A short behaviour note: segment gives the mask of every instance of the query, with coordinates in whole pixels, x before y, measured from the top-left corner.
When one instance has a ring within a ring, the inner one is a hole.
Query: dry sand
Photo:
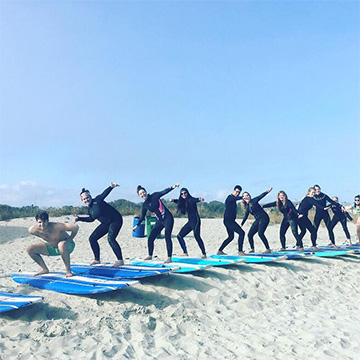
[[[28,218],[0,222],[0,291],[44,296],[46,302],[0,316],[0,359],[125,359],[337,359],[360,359],[360,293],[358,284],[360,277],[360,255],[335,258],[312,258],[307,260],[285,261],[269,265],[243,265],[208,270],[190,275],[171,275],[144,281],[139,285],[115,292],[90,296],[72,296],[34,288],[13,282],[8,275],[20,271],[38,271],[38,266],[27,256],[26,247],[37,240],[26,229],[36,221]],[[143,257],[147,254],[146,239],[131,238],[132,217],[126,217],[119,238],[125,257]],[[202,234],[209,254],[214,253],[227,235],[220,219],[203,219]],[[93,258],[87,239],[97,224],[79,223],[80,227],[72,257],[73,263],[87,263]],[[115,258],[105,238],[100,241],[103,262],[114,262]],[[267,235],[273,249],[279,248],[278,233],[279,225],[268,227]],[[59,257],[44,257],[51,270],[63,271],[63,264]],[[193,237],[189,235],[187,242],[190,255],[199,256],[200,252]],[[166,253],[164,240],[158,239],[155,244],[155,254],[164,259]],[[326,230],[322,227],[319,231],[319,244],[327,244]],[[335,232],[339,244],[345,240],[340,224]],[[175,219],[174,235],[184,223],[185,219]],[[225,249],[229,253],[236,254],[235,240]],[[63,217],[50,220],[61,222],[73,221],[73,217]],[[264,250],[260,239],[256,236],[257,251]],[[180,247],[174,238],[174,253],[181,254]],[[288,243],[292,246],[294,242],[289,230]],[[355,225],[349,224],[350,233],[355,234]],[[309,244],[310,240],[307,234],[304,242]],[[249,221],[244,228],[249,228]]]

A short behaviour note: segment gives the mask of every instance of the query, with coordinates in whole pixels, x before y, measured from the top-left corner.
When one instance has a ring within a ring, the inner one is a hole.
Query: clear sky
[[[351,201],[360,191],[360,1],[35,1],[0,0],[0,203],[15,206],[31,205],[46,206],[80,205],[79,194],[82,187],[88,188],[96,196],[112,181],[121,184],[108,199],[123,198],[138,202],[136,187],[139,183],[152,192],[179,182],[197,196],[223,201],[236,183],[255,196],[272,186],[275,192],[269,196],[269,201],[283,188],[294,201],[302,198],[309,186],[318,183],[329,196],[338,195],[341,201]]]

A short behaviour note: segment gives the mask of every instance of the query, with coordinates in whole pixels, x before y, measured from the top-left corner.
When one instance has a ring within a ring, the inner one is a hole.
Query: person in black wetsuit
[[[314,206],[319,209],[324,211],[328,210],[321,205],[320,205],[318,201],[314,200],[315,191],[315,187],[310,187],[306,195],[300,203],[298,211],[299,212],[298,219],[298,223],[301,230],[299,234],[301,241],[305,235],[307,229],[311,234],[311,238],[313,250],[319,250],[316,246],[317,234],[317,230],[311,222],[308,217],[308,211]]]
[[[268,225],[270,220],[268,215],[263,209],[259,202],[263,198],[270,192],[272,191],[272,187],[269,190],[256,197],[252,199],[248,192],[243,192],[243,205],[245,208],[245,214],[241,224],[243,227],[250,213],[256,218],[250,229],[248,233],[248,238],[251,250],[250,249],[250,253],[255,253],[254,241],[253,237],[257,232],[263,243],[266,249],[264,252],[264,254],[272,252],[267,239],[265,235],[265,231]]]
[[[144,260],[151,260],[153,255],[154,247],[154,242],[156,238],[161,232],[165,227],[165,236],[167,251],[167,258],[165,262],[171,262],[172,250],[172,246],[171,233],[173,228],[174,222],[173,216],[163,203],[160,198],[179,186],[178,183],[162,191],[152,193],[152,194],[147,193],[146,189],[139,185],[137,188],[137,192],[140,198],[141,198],[145,201],[142,205],[142,212],[137,224],[133,227],[133,231],[135,231],[145,218],[147,211],[155,213],[157,220],[148,237],[148,252],[149,256]]]
[[[228,244],[234,239],[234,234],[235,232],[239,235],[238,240],[238,252],[240,257],[245,255],[243,251],[243,245],[245,234],[244,230],[240,226],[236,221],[237,211],[237,202],[243,198],[240,195],[242,188],[240,185],[236,185],[233,190],[231,194],[226,198],[225,203],[225,209],[223,221],[224,225],[225,225],[228,236],[224,241],[218,250],[217,255],[227,255],[223,251]]]
[[[263,208],[276,207],[283,214],[283,218],[280,227],[280,237],[281,247],[280,251],[286,251],[286,239],[285,235],[289,227],[291,227],[292,232],[296,240],[296,246],[300,251],[304,251],[303,244],[298,232],[298,212],[295,207],[293,203],[289,200],[287,194],[283,191],[279,191],[277,195],[277,201],[269,203],[262,206]]]
[[[183,256],[188,256],[188,253],[184,237],[189,234],[190,231],[193,231],[196,240],[201,250],[202,254],[202,258],[206,258],[206,253],[204,243],[200,235],[200,230],[201,222],[199,214],[197,208],[197,203],[205,200],[200,197],[198,198],[192,197],[189,192],[185,187],[180,190],[180,195],[179,199],[171,199],[168,201],[172,202],[177,203],[178,213],[183,215],[188,214],[188,221],[181,229],[177,236],[180,245],[183,251]]]
[[[314,226],[318,232],[318,229],[322,220],[324,221],[328,231],[329,237],[330,241],[331,240],[330,219],[330,218],[329,214],[327,210],[323,210],[317,207],[315,213],[314,222]],[[327,204],[335,205],[335,202],[327,195],[321,192],[321,189],[319,185],[314,185],[315,192],[314,199],[315,200],[324,208],[328,205]],[[344,208],[342,207],[342,208],[344,212]]]
[[[116,256],[117,260],[113,266],[116,267],[120,266],[124,264],[121,248],[116,240],[123,223],[122,215],[114,208],[104,201],[104,200],[116,186],[120,186],[117,184],[112,182],[109,187],[105,189],[103,193],[93,198],[91,196],[89,191],[83,188],[80,195],[82,201],[88,208],[88,212],[89,216],[76,216],[74,221],[91,222],[97,220],[101,223],[92,233],[89,238],[90,243],[94,256],[94,260],[89,264],[91,265],[100,264],[100,248],[98,242],[99,239],[108,233],[108,242]]]
[[[351,237],[349,231],[347,227],[347,218],[351,221],[353,221],[353,219],[347,211],[343,211],[343,207],[338,203],[338,196],[337,198],[336,196],[331,199],[336,203],[331,205],[331,209],[334,215],[330,222],[329,228],[330,230],[330,237],[331,243],[328,245],[334,245],[332,246],[337,247],[335,243],[335,238],[333,230],[339,221],[340,222],[342,226],[345,233],[347,239],[350,243],[351,245]]]

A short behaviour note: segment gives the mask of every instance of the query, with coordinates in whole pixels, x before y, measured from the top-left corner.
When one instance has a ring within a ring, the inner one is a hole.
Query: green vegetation
[[[83,206],[64,206],[60,208],[48,207],[50,208],[40,208],[36,206],[13,207],[6,205],[0,205],[0,220],[9,220],[15,218],[35,217],[36,214],[41,211],[47,211],[50,217],[57,217],[65,215],[70,215],[87,214],[87,207]],[[222,218],[225,210],[225,203],[217,201],[212,201],[208,203],[199,203],[198,208],[201,218]],[[117,209],[123,216],[130,215],[140,215],[141,211],[141,204],[128,201],[123,199],[119,199],[108,203]],[[276,208],[266,209],[269,215],[271,224],[277,224],[281,222],[282,218],[282,214]],[[176,204],[165,201],[167,207],[175,217],[185,217],[177,215],[177,208]],[[244,210],[240,203],[238,205],[238,218],[242,218],[244,214]],[[312,221],[313,217],[314,211],[309,211],[309,217]],[[251,220],[252,216],[248,218]]]

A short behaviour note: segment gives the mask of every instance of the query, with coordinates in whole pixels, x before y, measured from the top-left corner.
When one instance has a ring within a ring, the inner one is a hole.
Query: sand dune
[[[149,279],[136,286],[115,292],[90,296],[72,296],[33,288],[13,282],[7,275],[19,271],[36,271],[37,267],[27,255],[26,247],[37,240],[25,230],[34,223],[34,219],[18,219],[0,223],[0,291],[44,296],[46,302],[0,316],[0,359],[197,359],[332,359],[357,359],[360,352],[359,328],[360,320],[359,286],[360,270],[360,255],[337,258],[314,258],[297,261],[285,261],[269,265],[243,265],[212,269],[190,275],[171,275]],[[147,256],[146,240],[131,237],[132,217],[125,217],[119,239],[126,258]],[[209,254],[215,252],[227,235],[221,219],[203,219],[202,234]],[[96,224],[81,223],[72,260],[77,263],[89,262],[93,257],[87,239]],[[100,241],[103,262],[114,262],[115,258],[105,238]],[[279,248],[278,224],[268,228],[267,234],[272,248]],[[62,259],[44,257],[51,270],[63,271]],[[198,257],[200,252],[194,239],[188,236],[187,241],[190,254]],[[155,245],[155,253],[165,258],[165,242],[159,238]],[[319,244],[327,244],[326,230],[322,227],[319,232]],[[335,233],[340,244],[345,239],[341,227],[337,227]],[[236,243],[232,242],[226,250],[230,253],[236,254]],[[185,219],[176,219],[174,233],[178,231]],[[174,238],[174,253],[181,254],[180,247]],[[51,220],[72,222],[72,217],[62,217]],[[257,251],[264,250],[261,241],[256,237]],[[290,246],[294,241],[289,231],[288,240]],[[354,234],[354,224],[349,224],[350,232]],[[306,242],[311,243],[307,235]]]

